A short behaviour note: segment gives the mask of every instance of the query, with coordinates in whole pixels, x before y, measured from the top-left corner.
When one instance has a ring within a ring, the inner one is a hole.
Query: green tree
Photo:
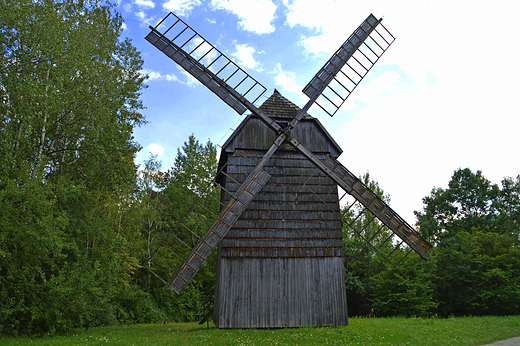
[[[141,75],[142,61],[135,49],[128,41],[119,42],[122,20],[109,3],[90,1],[73,2],[20,0],[1,4],[2,43],[0,47],[2,55],[0,89],[2,104],[1,120],[4,143],[2,152],[5,162],[9,162],[9,176],[23,170],[34,176],[39,173],[41,179],[48,179],[58,174],[67,174],[89,186],[114,188],[124,180],[133,180],[133,156],[139,148],[132,140],[132,131],[135,126],[143,123],[143,118],[139,111],[142,107],[139,97],[145,77]]]
[[[414,266],[414,262],[419,259],[412,254],[407,255],[409,248],[405,247],[394,248],[397,244],[390,239],[393,233],[378,220],[368,211],[359,204],[355,204],[352,208],[342,209],[346,285],[349,310],[350,315],[403,316],[425,316],[431,313],[436,304],[433,300],[433,289],[429,264],[423,263]],[[379,185],[377,181],[372,180],[368,172],[360,180],[388,205],[390,198]]]
[[[149,159],[144,161],[144,167],[140,170],[138,178],[138,194],[137,198],[140,205],[140,223],[142,224],[143,234],[146,244],[146,250],[142,257],[145,265],[150,269],[152,265],[152,253],[157,245],[156,236],[160,233],[163,222],[163,215],[164,205],[160,198],[165,185],[166,174],[161,171],[162,162],[158,160],[158,156],[150,154]],[[146,277],[146,287],[149,292],[151,283],[151,273],[148,271],[144,277]]]
[[[167,185],[164,191],[164,199],[168,207],[167,214],[171,229],[183,217],[190,208],[193,208],[192,214],[199,216],[198,221],[202,221],[202,223],[195,220],[185,220],[185,222],[190,223],[190,229],[195,232],[198,236],[202,235],[206,230],[207,223],[213,222],[213,217],[207,211],[217,211],[220,192],[211,182],[215,178],[217,171],[217,152],[216,147],[209,141],[203,146],[192,134],[184,144],[182,148],[178,150],[174,165],[167,173]],[[197,240],[194,234],[183,233],[183,240],[187,242],[190,246],[194,246]]]
[[[431,263],[423,261],[414,265],[415,260],[410,257],[406,257],[400,265],[405,268],[409,268],[414,266],[412,270],[404,274],[395,267],[386,262],[381,258],[377,259],[381,263],[382,269],[374,275],[370,283],[372,294],[371,299],[373,314],[380,317],[391,316],[424,317],[433,314],[438,304],[434,299],[434,286],[432,280],[432,267]],[[406,249],[399,249],[397,259],[400,260],[405,256]]]
[[[515,178],[504,178],[502,181],[502,188],[500,192],[497,204],[497,208],[500,213],[497,220],[502,233],[511,235],[515,239],[515,244],[516,246],[520,245],[520,174]]]
[[[128,197],[134,193],[136,168],[133,159],[140,146],[133,140],[132,129],[144,123],[139,97],[146,77],[141,74],[142,62],[139,54],[128,40],[120,40],[122,20],[109,1],[88,0],[80,1],[18,0],[0,3],[0,178],[0,325],[4,333],[40,333],[64,330],[76,326],[112,323],[117,320],[120,306],[115,291],[130,290],[132,276],[139,264],[131,243],[138,233],[127,216],[131,205]]]
[[[460,229],[469,229],[473,227],[487,227],[497,231],[498,199],[500,192],[500,188],[485,178],[480,170],[473,174],[469,168],[456,170],[450,180],[448,189],[436,188],[432,189],[431,196],[423,197],[424,208],[422,212],[415,212],[420,226],[420,230],[423,236],[434,243],[439,243],[445,235]]]
[[[432,254],[435,265],[434,280],[436,287],[436,300],[438,304],[438,313],[443,316],[456,315],[510,314],[518,310],[520,302],[520,292],[519,288],[520,268],[518,241],[518,232],[520,204],[518,179],[507,178],[502,181],[502,189],[497,185],[491,183],[483,176],[481,170],[474,173],[468,169],[458,169],[454,173],[447,189],[433,188],[431,195],[423,199],[425,206],[422,212],[416,212],[420,229],[423,234],[429,236],[437,245]]]
[[[388,244],[383,244],[384,240],[388,237],[390,230],[385,227],[366,210],[361,205],[357,204],[351,204],[349,208],[343,208],[341,212],[343,224],[343,235],[346,285],[349,310],[350,315],[369,315],[372,309],[372,305],[370,300],[372,295],[371,288],[371,280],[374,274],[379,271],[374,260],[377,255],[376,249],[385,252],[388,248]],[[390,203],[390,197],[384,194],[383,190],[376,181],[371,178],[368,171],[359,179],[380,198],[386,203]]]
[[[459,315],[499,315],[516,314],[520,306],[520,250],[514,246],[514,238],[496,233],[473,228],[471,232],[460,231],[451,237],[445,239],[440,247],[435,250],[434,259],[436,266],[435,280],[436,290],[436,300],[439,305],[438,312],[440,316]]]
[[[178,151],[173,167],[164,176],[164,188],[159,195],[162,220],[152,243],[152,250],[161,261],[152,258],[150,265],[154,272],[164,279],[169,279],[173,274],[172,269],[176,270],[199,239],[207,230],[218,214],[220,190],[212,183],[217,171],[217,154],[216,147],[209,141],[203,146],[192,134]],[[152,276],[151,282],[154,298],[167,313],[170,318],[176,321],[189,321],[200,320],[204,314],[202,306],[203,301],[213,293],[215,276],[216,257],[213,253],[181,295],[172,294],[171,290],[165,293],[160,289],[163,285]],[[162,243],[167,247],[159,247]]]

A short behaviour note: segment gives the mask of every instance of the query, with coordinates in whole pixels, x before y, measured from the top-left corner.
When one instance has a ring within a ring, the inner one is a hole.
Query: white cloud
[[[155,7],[155,3],[153,1],[149,0],[134,0],[134,4],[141,8],[145,8],[150,9]]]
[[[243,30],[259,34],[272,33],[276,28],[270,23],[274,20],[277,7],[271,0],[212,0],[211,3],[214,9],[225,10],[231,12],[240,18],[239,25]]]
[[[305,47],[308,53],[317,54],[324,52],[329,54],[334,52],[345,39],[345,32],[349,33],[353,31],[361,22],[356,15],[358,11],[349,11],[348,8],[353,5],[345,1],[327,0],[320,0],[320,5],[316,6],[315,0],[284,0],[284,3],[288,10],[286,17],[286,23],[292,28],[296,26],[300,26],[316,32],[311,36],[302,36],[301,44]],[[353,25],[356,21],[360,21],[357,25]]]
[[[167,2],[163,3],[163,8],[164,8],[169,11],[175,12],[177,15],[186,16],[196,7],[201,5],[201,0],[168,0]]]
[[[186,71],[183,69],[182,69],[179,67],[180,72],[187,78],[186,82],[180,82],[185,85],[186,85],[191,88],[194,88],[198,86],[202,85],[199,81]]]
[[[255,60],[253,56],[254,53],[258,53],[254,48],[246,44],[236,44],[236,52],[230,54],[237,59],[237,63],[242,66],[260,71],[258,61]]]
[[[151,25],[154,21],[154,16],[148,17],[146,13],[142,11],[138,11],[140,12],[136,12],[135,15],[143,25],[147,26]]]
[[[164,147],[160,145],[155,143],[151,143],[148,147],[149,151],[154,155],[156,155],[159,157],[163,155],[165,150],[164,151]]]
[[[148,76],[148,80],[146,81],[161,81],[159,80],[173,81],[177,82],[182,83],[177,76],[176,76],[172,74],[163,74],[159,72],[147,69],[143,69],[141,73],[149,75]]]
[[[301,94],[302,89],[297,83],[293,74],[290,72],[283,71],[280,63],[278,63],[275,71],[276,75],[274,79],[276,85],[281,87],[282,91],[284,91]]]
[[[141,72],[144,74],[148,75],[147,82],[156,81],[161,81],[176,82],[187,86],[191,88],[194,88],[202,84],[200,82],[179,66],[177,66],[178,72],[185,76],[186,80],[182,80],[174,74],[164,74],[160,72],[147,69],[143,69]]]
[[[124,2],[126,3],[123,3],[123,5],[119,5],[124,9],[122,10],[126,13],[128,13],[132,12],[132,7],[133,7],[132,3],[128,2]]]
[[[356,99],[363,102],[369,102],[375,100],[383,95],[388,96],[388,94],[394,95],[403,86],[398,86],[400,76],[397,72],[393,71],[386,70],[380,75],[371,79],[370,82],[365,84],[354,92],[352,96]]]

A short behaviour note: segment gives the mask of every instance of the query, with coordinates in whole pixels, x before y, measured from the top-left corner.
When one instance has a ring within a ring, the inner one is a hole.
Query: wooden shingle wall
[[[277,151],[263,169],[272,176],[246,210],[221,242],[220,257],[309,257],[342,256],[342,238],[339,205],[336,185],[310,162],[300,154],[294,151]],[[241,171],[251,172],[254,167],[253,163],[238,155],[233,158],[234,162],[227,173],[240,182],[246,177]],[[263,152],[248,151],[244,153],[254,162],[261,159]],[[238,183],[230,182],[225,185],[230,192],[236,191],[239,187]],[[227,193],[225,199],[230,198]]]

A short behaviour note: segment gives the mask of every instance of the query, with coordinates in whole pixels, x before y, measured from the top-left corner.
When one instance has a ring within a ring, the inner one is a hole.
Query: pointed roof
[[[271,117],[279,119],[293,119],[301,110],[298,106],[293,103],[283,96],[275,89],[273,94],[258,108]],[[306,113],[302,119],[313,119],[313,117]]]

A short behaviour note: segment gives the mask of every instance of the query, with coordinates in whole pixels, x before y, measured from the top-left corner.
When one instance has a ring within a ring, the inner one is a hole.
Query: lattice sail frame
[[[147,40],[182,67],[200,82],[207,87],[231,107],[240,114],[244,113],[248,107],[235,93],[241,96],[253,104],[264,94],[267,89],[200,35],[181,19],[171,12],[154,27],[150,26],[151,32],[146,36]],[[229,86],[234,92],[230,91]]]
[[[330,116],[334,116],[339,109],[357,86],[383,54],[396,39],[381,23],[382,19],[377,20],[371,13],[367,18],[332,56],[307,85],[303,90],[304,94],[311,98],[320,93],[318,98],[315,103]]]
[[[253,103],[265,92],[265,88],[241,69],[176,16],[171,13],[155,27],[150,27],[151,31],[145,38],[205,85],[241,115],[247,108],[279,136],[226,206],[222,210],[207,232],[198,242],[170,280],[164,282],[177,293],[181,293],[214,249],[267,181],[270,177],[262,168],[282,143],[287,142],[302,154],[317,167],[373,214],[405,243],[424,259],[428,258],[426,254],[431,247],[417,232],[342,165],[335,159],[331,157],[322,162],[295,138],[291,136],[292,131],[315,102],[325,110],[330,106],[319,102],[320,97],[331,103],[334,109],[333,116],[353,89],[344,88],[349,92],[344,98],[340,97],[340,93],[328,85],[332,82],[339,83],[337,76],[345,65],[351,68],[350,60],[360,49],[361,45],[371,46],[366,43],[366,39],[374,40],[371,34],[382,23],[370,15],[319,72],[303,91],[311,98],[289,125],[281,125],[260,111]],[[373,62],[367,57],[372,64],[355,84],[354,88],[394,40],[385,28],[392,39],[381,51]],[[339,106],[326,96],[326,90],[330,90],[342,100]],[[255,99],[248,98],[250,91],[258,87],[262,91]],[[217,70],[210,69],[221,57],[225,63]],[[241,92],[242,83],[251,80],[252,86]],[[232,80],[238,72],[241,76],[233,86],[227,83]],[[192,45],[190,54],[181,48]],[[164,24],[171,15],[174,24]],[[216,58],[211,56],[213,51],[219,54]],[[171,32],[176,33],[171,38],[166,37]],[[186,31],[191,34],[182,38]],[[230,65],[233,70],[225,72]],[[380,30],[375,32],[382,37]],[[162,33],[157,28],[163,28]]]

